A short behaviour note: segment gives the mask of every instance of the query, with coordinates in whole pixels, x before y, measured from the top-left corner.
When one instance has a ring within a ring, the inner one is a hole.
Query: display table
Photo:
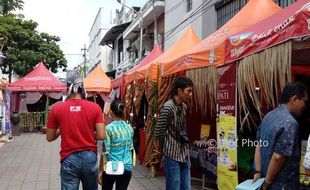
[[[201,171],[203,175],[202,178],[202,185],[203,183],[202,189],[210,189],[205,186],[206,182],[206,178],[211,179],[215,184],[217,180],[217,153],[208,151],[208,147],[206,146],[200,146],[200,147],[196,144],[192,144],[190,147],[190,153],[191,166],[196,168],[200,171]]]

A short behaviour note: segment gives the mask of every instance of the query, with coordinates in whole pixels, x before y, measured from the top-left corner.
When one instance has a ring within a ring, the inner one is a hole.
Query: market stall
[[[142,164],[144,158],[145,151],[146,145],[146,122],[148,114],[149,97],[147,92],[153,87],[149,85],[145,76],[138,72],[137,71],[141,68],[145,67],[163,53],[162,49],[161,49],[160,45],[156,44],[152,50],[144,59],[131,69],[127,71],[125,77],[124,75],[126,89],[127,91],[125,98],[125,115],[127,119],[131,121],[131,123],[135,130],[134,141],[135,148],[138,152],[138,158]],[[132,113],[131,117],[129,118],[130,113]]]
[[[161,154],[158,142],[154,137],[154,127],[156,124],[157,115],[160,107],[169,96],[170,91],[169,87],[163,91],[158,91],[158,84],[159,72],[158,67],[160,63],[166,60],[174,59],[189,49],[193,47],[198,44],[200,40],[194,32],[191,27],[188,27],[180,37],[168,50],[146,65],[139,68],[137,70],[138,75],[144,76],[145,79],[147,79],[147,85],[148,87],[145,93],[148,101],[147,115],[146,126],[146,150],[144,158],[144,162],[146,166],[150,168],[150,175],[154,177],[156,169],[160,161],[160,156]],[[172,85],[174,78],[171,78],[166,84]],[[159,97],[165,97],[160,100],[158,97],[159,92],[161,94]]]
[[[226,42],[227,49],[226,54],[226,62],[237,66],[236,78],[238,78],[237,84],[238,88],[239,105],[243,105],[239,108],[240,118],[240,127],[244,129],[250,128],[255,129],[255,125],[248,125],[258,118],[260,119],[270,110],[276,107],[279,101],[280,93],[284,86],[289,82],[293,80],[302,82],[310,89],[310,64],[309,60],[310,48],[310,42],[309,38],[310,34],[310,0],[299,0],[290,6],[260,22],[241,31],[237,34],[230,37]],[[301,139],[307,139],[310,131],[305,127],[310,125],[309,111],[300,119]],[[301,167],[301,174],[303,174],[303,167]]]
[[[49,99],[50,97],[54,99],[58,100],[62,97],[63,93],[66,89],[66,85],[62,83],[45,67],[43,62],[40,62],[33,70],[24,77],[8,85],[8,90],[12,91],[11,100],[11,112],[25,113],[20,115],[22,116],[21,121],[28,121],[29,115],[33,115],[33,118],[38,118],[38,121],[24,122],[20,124],[25,128],[34,127],[33,125],[37,125],[41,127],[44,125],[47,119],[47,111],[50,103]],[[33,114],[37,115],[37,113],[32,112],[28,112],[27,108],[27,104],[33,104],[37,102],[41,99],[43,95],[46,97],[43,101],[44,101],[43,106],[41,109],[44,113],[44,118],[40,117],[34,117]]]
[[[250,0],[233,18],[215,32],[207,37],[194,47],[189,49],[183,55],[172,60],[165,61],[159,65],[160,76],[165,80],[165,78],[181,72],[193,80],[194,84],[194,96],[191,107],[191,112],[188,116],[187,121],[191,121],[186,126],[191,126],[190,133],[190,137],[195,140],[199,140],[199,134],[204,125],[209,134],[209,138],[215,139],[219,137],[221,131],[225,132],[225,139],[228,135],[232,141],[236,143],[237,131],[237,108],[233,98],[237,96],[227,96],[232,95],[237,91],[232,87],[236,86],[236,78],[229,78],[229,81],[225,80],[226,76],[234,75],[236,67],[224,65],[225,61],[225,40],[230,36],[272,15],[281,10],[279,6],[271,0]],[[218,161],[220,161],[217,166],[217,181],[219,189],[234,189],[238,182],[237,161],[237,145],[231,144],[235,146],[227,147],[219,145],[217,148],[221,150],[221,154],[218,154]],[[229,162],[227,162],[226,156],[230,157]],[[221,117],[227,115],[226,120]],[[161,83],[166,85],[166,82]]]

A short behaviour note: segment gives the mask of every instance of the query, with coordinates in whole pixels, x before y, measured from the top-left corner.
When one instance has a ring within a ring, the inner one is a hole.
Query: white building
[[[184,32],[189,25],[191,25],[194,31],[200,39],[204,38],[208,35],[216,31],[216,11],[213,5],[219,0],[207,0],[209,1],[203,0],[165,0],[165,31],[164,40],[165,38],[164,49],[165,51],[171,47],[175,42]],[[181,16],[175,16],[179,14]]]
[[[100,45],[108,45],[112,48],[113,56],[110,62],[111,65],[116,72],[116,75],[119,75],[127,71],[140,62],[138,54],[141,53],[141,58],[145,57],[147,53],[151,51],[154,45],[154,43],[158,43],[162,44],[163,40],[162,36],[164,32],[164,4],[165,4],[163,0],[147,0],[142,8],[136,7],[128,7],[128,5],[122,7],[121,10],[116,10],[115,26],[111,28],[101,41]],[[142,27],[142,50],[140,51],[141,26]],[[142,26],[141,23],[141,18],[143,21]]]
[[[89,55],[88,64],[88,72],[92,70],[98,65],[100,65],[102,69],[106,72],[110,71],[111,70],[108,66],[111,54],[111,49],[107,46],[103,46],[99,45],[100,42],[103,37],[109,29],[111,24],[110,23],[106,23],[108,19],[103,19],[108,17],[110,17],[110,10],[104,9],[106,8],[101,7],[98,12],[96,16],[92,26],[89,33],[89,44],[88,51]]]
[[[128,59],[126,55],[126,47],[128,47],[128,42],[123,40],[123,33],[126,28],[131,24],[131,22],[134,18],[134,12],[131,10],[129,10],[124,7],[120,8],[122,9],[117,9],[115,13],[114,24],[106,34],[101,40],[100,45],[106,46],[110,47],[112,52],[111,55],[112,55],[109,60],[109,68],[111,68],[116,71],[119,67],[124,65],[125,64],[121,64]],[[139,8],[135,7],[131,8],[136,10],[139,11]]]

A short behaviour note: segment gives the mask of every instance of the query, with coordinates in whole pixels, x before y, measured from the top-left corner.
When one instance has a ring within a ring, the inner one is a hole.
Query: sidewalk
[[[48,143],[45,139],[45,135],[38,133],[24,133],[19,136],[15,136],[13,141],[5,144],[1,147],[0,144],[0,190],[60,190],[60,178],[59,173],[60,169],[59,158],[59,141]],[[128,190],[145,190],[143,189],[152,190],[159,189],[163,190],[165,185],[165,177],[163,176],[152,178],[147,177],[147,168],[137,164],[133,171],[133,175]],[[200,185],[199,184],[192,187],[193,190],[201,189]]]

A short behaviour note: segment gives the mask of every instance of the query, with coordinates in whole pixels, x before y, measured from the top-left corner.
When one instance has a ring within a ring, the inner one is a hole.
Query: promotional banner
[[[218,188],[221,190],[235,190],[236,185],[238,184],[237,161],[237,137],[236,114],[236,63],[233,63],[217,68],[219,79],[219,83],[217,91],[217,129],[217,145],[218,151],[217,166],[217,170]]]
[[[5,129],[6,133],[7,133],[11,134],[12,130],[10,120],[10,95],[11,95],[10,91],[6,91],[5,109]]]
[[[307,0],[299,0],[281,11],[262,21],[242,31],[236,35],[230,37],[226,42],[226,62],[237,60],[246,56],[286,41],[292,39],[310,35],[310,2]]]

